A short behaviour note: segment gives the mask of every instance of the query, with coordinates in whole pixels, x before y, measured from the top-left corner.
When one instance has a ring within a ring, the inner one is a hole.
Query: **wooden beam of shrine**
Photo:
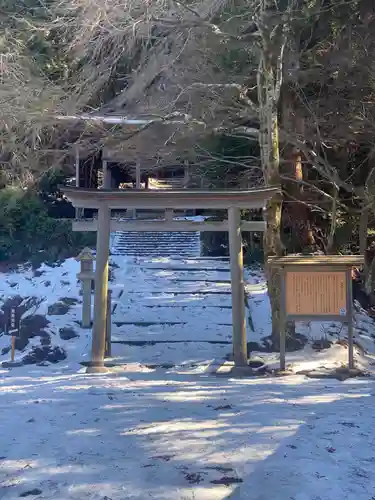
[[[110,226],[111,232],[119,231],[142,232],[226,232],[229,228],[227,220],[221,221],[206,221],[202,222],[186,221],[159,220],[153,221],[131,220],[123,221],[116,219],[111,219]],[[81,232],[90,231],[97,231],[98,227],[98,223],[97,219],[79,219],[73,221],[73,231]],[[262,232],[266,230],[266,225],[264,221],[241,221],[241,232]]]
[[[154,210],[161,209],[225,209],[232,207],[243,209],[262,209],[274,195],[280,192],[280,188],[274,187],[250,190],[192,190],[188,189],[178,190],[140,190],[134,189],[116,190],[102,189],[98,190],[59,186],[62,191],[75,207],[98,209],[105,206],[110,209],[150,209]]]

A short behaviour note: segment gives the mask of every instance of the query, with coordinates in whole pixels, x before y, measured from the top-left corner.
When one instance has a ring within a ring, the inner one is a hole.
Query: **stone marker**
[[[92,251],[86,247],[79,254],[76,259],[80,264],[81,268],[79,273],[77,274],[77,278],[82,281],[82,293],[83,297],[82,312],[81,326],[84,328],[91,328],[91,302],[92,282],[94,278],[93,266],[94,258]]]

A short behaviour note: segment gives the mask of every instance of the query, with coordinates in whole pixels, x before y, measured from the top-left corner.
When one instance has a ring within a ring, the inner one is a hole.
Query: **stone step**
[[[156,251],[154,252],[148,251],[132,250],[128,250],[124,249],[126,250],[116,250],[112,251],[112,255],[122,255],[125,257],[144,257],[148,256],[167,257],[174,254],[174,252],[178,252],[172,250],[168,252],[169,251],[161,252]],[[187,257],[191,255],[194,255],[195,252],[184,252],[178,251],[179,254],[184,255]]]
[[[195,250],[200,247],[197,245],[192,245],[180,244],[182,245],[175,244],[163,245],[159,243],[146,243],[142,244],[140,243],[138,244],[119,244],[115,246],[118,248],[124,248],[135,249],[139,248],[156,249],[156,248],[169,250],[171,249],[192,250],[196,251]]]
[[[190,323],[192,316],[197,315],[197,308],[188,306],[177,306],[173,304],[156,307],[147,307],[134,301],[130,302],[124,294],[118,304],[112,317],[112,322],[119,322],[123,321],[137,323],[137,322],[162,323],[174,322],[181,323]],[[200,310],[205,319],[205,324],[210,326],[217,325],[231,325],[232,319],[232,313],[231,308],[209,307],[201,306]]]
[[[162,240],[163,239],[187,239],[196,240],[201,239],[194,233],[189,232],[184,234],[180,233],[174,233],[168,234],[160,232],[161,233],[151,233],[147,232],[137,233],[130,231],[119,235],[120,238],[127,239],[150,239],[150,238]]]
[[[174,253],[176,254],[183,255],[181,254],[195,255],[200,248],[171,246],[167,248],[163,246],[156,245],[150,246],[143,245],[141,246],[116,246],[115,249],[123,251],[132,251],[136,255],[148,256],[146,255],[158,256],[159,252],[164,254],[159,257],[168,256]],[[139,254],[136,252],[139,251]]]
[[[168,257],[172,255],[186,256],[196,256],[200,254],[200,234],[196,232],[127,232],[116,232],[112,237],[111,253],[118,255],[144,257]]]
[[[225,271],[207,270],[194,270],[190,271],[183,269],[176,271],[172,269],[149,269],[146,267],[142,267],[142,279],[163,280],[168,283],[168,282],[176,280],[187,279],[197,281],[210,281],[221,282],[230,280],[230,270]]]
[[[119,240],[116,245],[129,246],[137,246],[146,244],[147,245],[156,245],[161,246],[172,245],[184,247],[196,247],[200,246],[199,242],[182,240],[170,240],[166,241],[158,240]]]
[[[188,243],[184,242],[169,242],[165,243],[158,241],[147,241],[141,242],[143,241],[139,241],[137,242],[120,242],[115,246],[122,247],[130,247],[128,248],[143,246],[145,245],[152,248],[153,247],[172,247],[170,246],[177,248],[197,248],[201,246],[197,244]]]
[[[222,365],[226,356],[232,352],[232,348],[230,344],[216,344],[200,342],[190,343],[146,344],[140,349],[138,344],[133,345],[114,343],[112,345],[112,354],[117,365],[125,364],[129,366],[132,363],[141,363],[146,366],[155,367],[169,368],[180,364],[189,366],[193,365],[215,364]]]
[[[172,324],[164,322],[143,322],[140,320],[134,323],[117,321],[113,321],[111,333],[112,341],[142,341],[181,340],[198,341],[202,340],[209,341],[219,340],[224,341],[231,341],[232,337],[232,328],[231,324],[219,325],[202,324],[198,326],[187,323]]]
[[[168,244],[172,244],[174,243],[182,245],[200,245],[200,242],[196,240],[191,240],[187,238],[179,239],[165,239],[167,240],[160,239],[144,238],[146,239],[138,238],[134,239],[130,238],[123,239],[118,239],[117,242],[119,244],[132,244],[149,243],[164,244],[162,245]]]
[[[200,247],[200,245],[199,244],[184,242],[175,242],[169,241],[171,242],[149,241],[147,240],[143,241],[139,240],[141,241],[133,242],[134,241],[128,242],[121,242],[117,243],[117,246],[130,247],[136,247],[146,245],[153,247],[155,246],[164,247],[174,246],[180,248],[185,248],[183,247],[189,248],[193,248]]]
[[[231,309],[232,304],[231,299],[231,294],[211,294],[207,293],[201,294],[192,294],[186,293],[182,294],[177,292],[167,293],[163,291],[158,292],[146,293],[142,292],[138,293],[130,293],[126,291],[122,291],[123,302],[125,305],[128,300],[132,303],[136,303],[138,307],[146,308],[144,310],[155,309],[161,307],[183,307],[187,306],[195,311],[198,309],[210,308],[214,309],[216,308]],[[114,298],[113,301],[115,305],[117,303],[119,292],[115,289],[113,293]]]
[[[145,237],[166,238],[177,237],[186,237],[197,238],[198,240],[199,234],[200,233],[190,232],[183,233],[179,232],[173,232],[169,233],[163,232],[147,232],[149,231],[141,232],[129,231],[125,231],[118,234],[121,236],[128,237],[126,236],[140,237],[144,236]]]

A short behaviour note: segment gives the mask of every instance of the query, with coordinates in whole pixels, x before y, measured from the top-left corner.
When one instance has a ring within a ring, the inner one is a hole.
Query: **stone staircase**
[[[147,257],[168,257],[172,256],[189,257],[196,257],[200,256],[201,247],[200,246],[200,232],[120,232],[112,233],[111,244],[111,254],[116,255]]]

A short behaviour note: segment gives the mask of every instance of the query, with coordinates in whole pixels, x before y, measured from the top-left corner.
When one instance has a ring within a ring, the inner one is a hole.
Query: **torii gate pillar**
[[[87,373],[98,373],[107,371],[104,365],[106,332],[107,316],[108,277],[108,266],[110,237],[111,211],[106,204],[99,207],[98,214],[97,248],[96,257],[95,283],[94,312],[92,338],[92,352],[90,365],[87,369]]]
[[[235,366],[240,367],[247,366],[247,343],[246,326],[244,285],[242,241],[241,228],[241,216],[240,209],[235,207],[229,207],[228,212],[229,239],[231,277],[232,303],[233,345],[233,353]]]

